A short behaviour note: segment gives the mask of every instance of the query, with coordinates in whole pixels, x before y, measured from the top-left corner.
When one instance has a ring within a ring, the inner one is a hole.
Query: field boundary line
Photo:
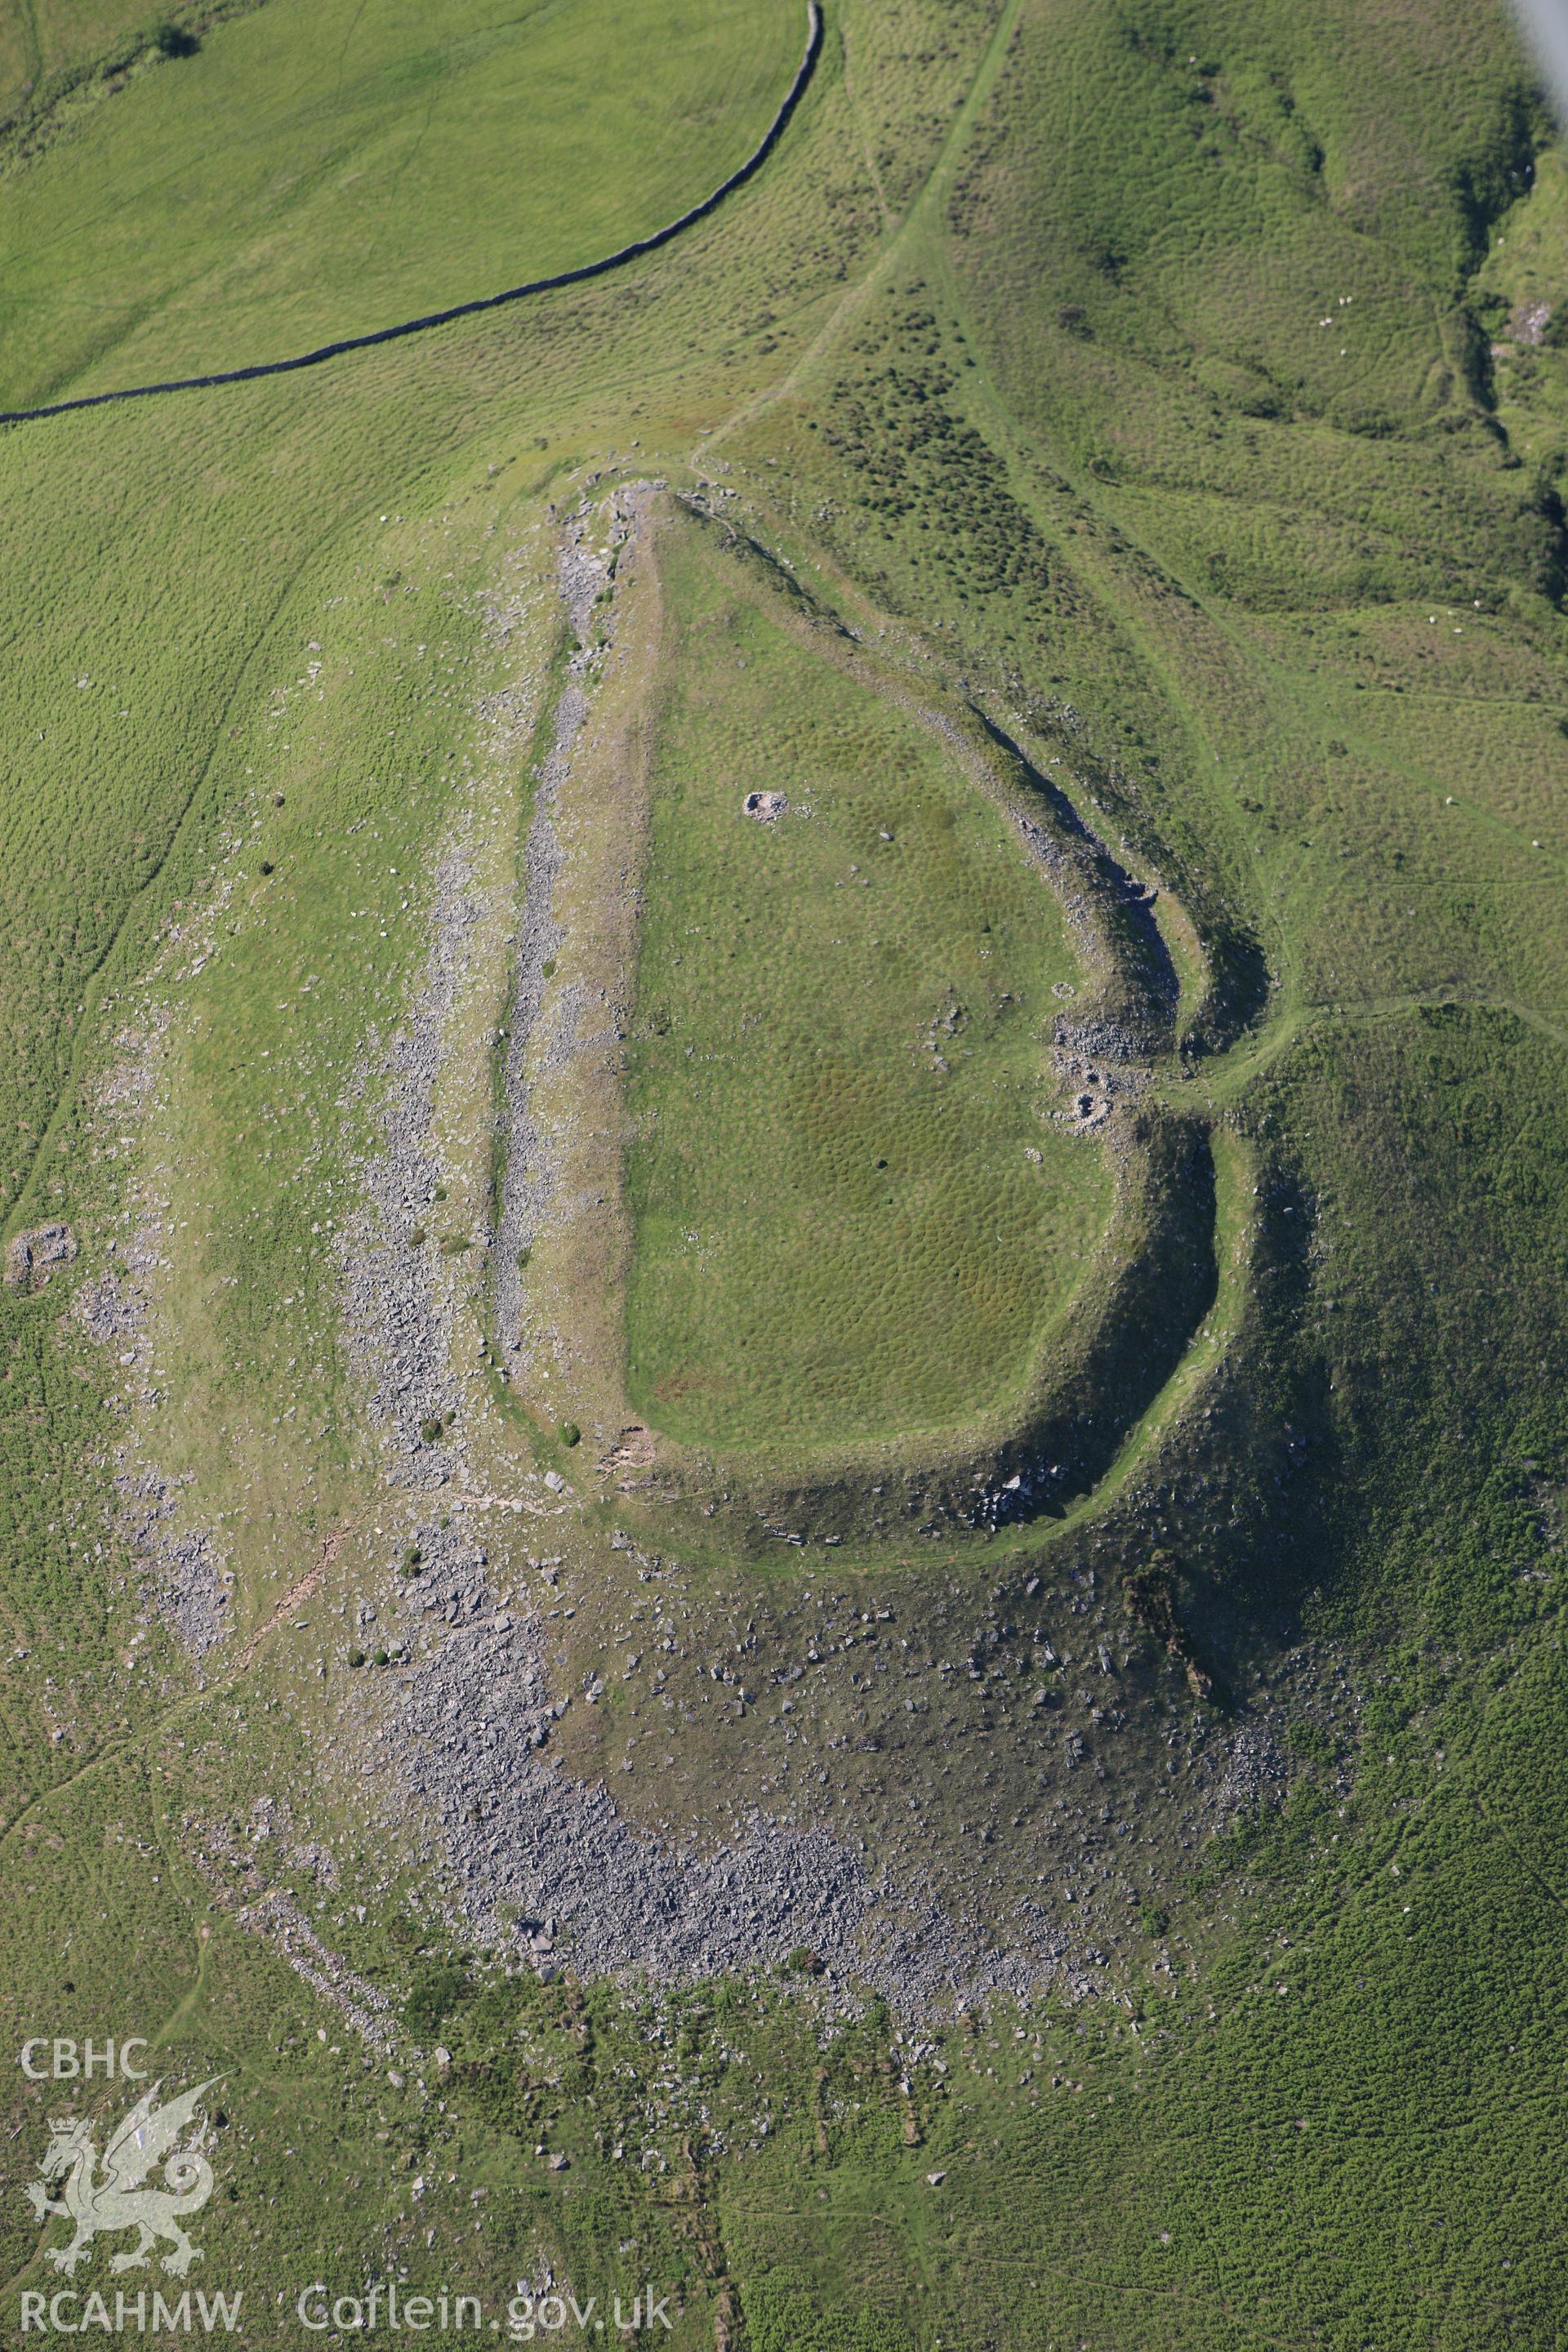
[[[298,355],[232,369],[77,396],[30,408],[0,412],[0,425],[14,425],[108,404],[180,392],[240,383],[310,369],[353,352],[377,347],[538,295],[596,278],[662,247],[709,215],[761,169],[779,142],[816,69],[824,44],[824,18],[821,0],[807,0],[808,32],[805,50],[790,84],[759,144],[719,186],[671,223],[590,263],[358,335],[339,339]]]

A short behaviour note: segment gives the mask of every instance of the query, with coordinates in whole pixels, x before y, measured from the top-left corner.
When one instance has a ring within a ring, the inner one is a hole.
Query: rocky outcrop
[[[4,1277],[5,1286],[26,1294],[43,1288],[54,1271],[76,1259],[78,1244],[68,1223],[51,1222],[15,1235],[6,1247]]]

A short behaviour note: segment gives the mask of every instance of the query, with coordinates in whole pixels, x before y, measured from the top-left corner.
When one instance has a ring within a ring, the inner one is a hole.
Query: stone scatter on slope
[[[407,1022],[389,1045],[366,1055],[353,1092],[372,1094],[382,1133],[361,1170],[366,1206],[344,1229],[342,1300],[348,1344],[385,1444],[385,1474],[392,1486],[442,1491],[448,1522],[423,1520],[408,1531],[420,1562],[404,1594],[442,1634],[397,1681],[401,1710],[384,1723],[365,1771],[378,1780],[390,1761],[401,1788],[422,1798],[440,1828],[461,1914],[492,1924],[497,1908],[568,1922],[574,1967],[676,1977],[750,1964],[807,1946],[838,1976],[866,1979],[907,2000],[932,2000],[957,1985],[1059,1981],[1068,1939],[1047,1927],[1026,1954],[984,1951],[914,1883],[901,1901],[873,1883],[863,1862],[825,1829],[756,1817],[732,1844],[698,1853],[630,1822],[603,1788],[579,1785],[542,1755],[569,1700],[550,1691],[537,1609],[499,1606],[488,1587],[486,1553],[449,1523],[469,1498],[468,1454],[462,1435],[422,1433],[456,1406],[451,1313],[432,1252],[407,1246],[407,1233],[428,1214],[440,1172],[432,1127],[444,1036],[472,971],[479,920],[470,857],[454,842],[437,866],[426,962]],[[546,1158],[529,1120],[527,1051],[552,943],[553,807],[584,721],[596,651],[583,643],[602,590],[655,485],[633,484],[615,492],[602,554],[585,500],[564,532],[557,583],[579,651],[571,657],[531,833],[508,1059],[509,1165],[534,1171]],[[517,1255],[542,1202],[520,1183],[504,1206],[498,1251],[502,1328],[515,1307]],[[503,708],[497,718],[515,740],[524,715]],[[527,1496],[476,1501],[536,1508]]]
[[[138,1414],[111,1456],[110,1532],[131,1551],[146,1603],[167,1624],[189,1656],[202,1662],[231,1631],[228,1551],[212,1529],[179,1524],[181,1491],[193,1478],[168,1473],[148,1455]],[[120,1345],[119,1367],[127,1376],[110,1409],[132,1415],[159,1402],[150,1323],[158,1277],[169,1265],[168,1203],[158,1190],[170,1180],[166,1165],[144,1169],[131,1191],[120,1222],[130,1230],[103,1245],[108,1264],[86,1272],[72,1298],[72,1311],[89,1338],[101,1347]],[[229,904],[233,886],[227,874],[217,875],[200,914],[166,926],[133,1018],[121,1028],[94,1108],[94,1156],[113,1161],[134,1150],[166,1076],[166,1055],[174,1013],[171,991],[200,970],[210,958],[216,922]]]
[[[559,1139],[542,1130],[531,1100],[530,1076],[549,1076],[564,1067],[578,1046],[582,1007],[574,990],[561,991],[545,1020],[546,971],[563,941],[553,899],[564,860],[557,835],[563,792],[570,777],[573,755],[589,715],[589,693],[616,631],[615,602],[602,604],[622,555],[663,483],[633,481],[611,492],[601,539],[596,509],[585,496],[563,532],[556,570],[556,591],[572,646],[553,717],[550,747],[538,771],[536,799],[525,850],[525,877],[517,935],[505,1076],[506,1171],[493,1265],[497,1318],[514,1371],[539,1369],[527,1363],[521,1330],[524,1293],[522,1253],[532,1246],[554,1195]],[[594,642],[595,613],[600,614],[600,642]]]
[[[1058,1852],[1062,1822],[1089,1818],[1114,1743],[1127,1730],[1091,1571],[1068,1606],[1091,1614],[1099,1645],[1031,1636],[984,1603],[945,1659],[916,1663],[877,1652],[875,1627],[816,1625],[793,1648],[780,1625],[744,1651],[695,1610],[681,1570],[611,1536],[650,1591],[626,1596],[633,1622],[603,1624],[597,1665],[574,1691],[559,1686],[563,1624],[589,1599],[576,1551],[529,1563],[530,1591],[510,1541],[493,1563],[477,1535],[563,1511],[574,1527],[574,1492],[559,1475],[511,1469],[511,1495],[482,1492],[462,1433],[426,1434],[457,1400],[450,1285],[435,1253],[405,1246],[406,1227],[427,1215],[439,1172],[433,1109],[449,1026],[477,971],[479,924],[506,918],[475,902],[470,856],[452,846],[437,869],[428,961],[405,1032],[363,1065],[361,1084],[379,1089],[384,1145],[364,1160],[365,1216],[351,1225],[343,1292],[352,1348],[386,1444],[389,1483],[429,1496],[402,1534],[415,1563],[394,1604],[419,1619],[417,1633],[390,1650],[396,1672],[356,1685],[340,1729],[394,1843],[406,1843],[408,1797],[417,1798],[449,1886],[453,1930],[517,1943],[537,1965],[682,1979],[812,1951],[835,1986],[868,1982],[912,2009],[991,1990],[1092,1989],[1107,1962],[1097,1904],[1128,1889],[1110,1840],[1131,1833],[1125,1821],[1092,1833],[1076,1867]],[[552,1150],[531,1118],[530,1075],[552,1072],[572,1044],[574,1011],[543,970],[562,940],[551,902],[561,864],[553,826],[616,611],[603,599],[637,526],[648,485],[615,493],[607,529],[585,500],[565,524],[553,583],[574,639],[531,825],[512,966],[505,1097],[507,1184],[494,1254],[503,1349],[510,1353],[523,1296],[521,1255],[549,1204]],[[880,1807],[875,1864],[816,1798],[822,1709],[835,1692],[880,1727],[936,1710],[944,1740],[1008,1724],[1085,1793],[1015,1836],[982,1795],[964,1832],[1007,1864],[1013,1892],[1000,1904],[940,1899],[925,1825]],[[760,1714],[776,1749],[731,1809],[728,1829],[687,1838],[637,1821],[599,1780],[577,1779],[559,1753],[564,1716],[604,1698],[609,1678],[656,1716],[627,1741],[625,1769],[646,1769],[649,1738],[675,1752],[697,1706],[738,1720]],[[1271,1780],[1270,1740],[1209,1740],[1197,1722],[1168,1755],[1187,1800],[1177,1832],[1184,1845]],[[1060,1022],[1058,1055],[1090,1050],[1136,1095],[1144,1036]],[[487,706],[498,758],[531,740],[536,716],[521,687]],[[1090,869],[1105,858],[1100,845],[1053,811],[1068,841],[1050,853]],[[1110,897],[1147,927],[1146,894],[1114,868]],[[1073,1655],[1094,1681],[1074,1695],[1064,1676]],[[500,602],[492,617],[502,644],[517,614]]]
[[[1061,1980],[1068,1937],[1040,1917],[1029,1955],[983,1954],[930,1897],[900,1895],[826,1830],[755,1816],[737,1842],[702,1850],[653,1836],[627,1821],[602,1785],[581,1785],[539,1754],[569,1702],[550,1696],[541,1657],[544,1629],[534,1608],[497,1611],[487,1590],[470,1581],[478,1555],[454,1547],[447,1565],[420,1575],[424,1603],[452,1625],[409,1676],[377,1739],[439,1822],[460,1913],[494,1932],[502,1915],[536,1952],[565,1949],[579,1973],[644,1972],[656,1979],[693,1977],[777,1960],[793,1948],[809,1948],[836,1979],[865,1980],[907,2005],[931,2004],[953,1992],[1002,1985],[1020,1993]],[[378,1776],[384,1764],[374,1749],[364,1769]],[[562,1926],[542,1944],[540,1930],[552,1918]]]
[[[429,1253],[410,1246],[410,1236],[432,1213],[441,1173],[431,1130],[443,1034],[472,971],[472,938],[483,910],[472,889],[472,860],[455,840],[437,862],[430,919],[432,940],[424,975],[405,1025],[357,1075],[349,1098],[376,1087],[381,1140],[361,1170],[367,1205],[346,1223],[339,1240],[344,1294],[344,1328],[351,1358],[371,1378],[370,1412],[388,1440],[388,1475],[398,1485],[428,1486],[445,1484],[461,1455],[460,1443],[428,1443],[421,1433],[456,1411],[459,1390],[450,1369],[451,1306],[431,1277]]]

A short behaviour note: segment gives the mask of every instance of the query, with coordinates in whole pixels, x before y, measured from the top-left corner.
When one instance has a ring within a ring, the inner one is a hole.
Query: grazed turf
[[[49,394],[244,366],[480,296],[595,258],[676,217],[739,164],[763,132],[794,71],[805,37],[805,13],[781,7],[759,28],[737,0],[692,0],[674,16],[538,0],[503,25],[474,5],[444,10],[437,26],[419,7],[271,3],[216,28],[195,55],[139,73],[5,183],[5,406],[26,406]],[[68,293],[61,299],[62,258],[69,254]]]
[[[1048,1054],[1050,1013],[1081,978],[1055,898],[942,746],[870,681],[859,686],[794,637],[689,526],[663,541],[670,626],[661,686],[631,1107],[637,1135],[628,1173],[637,1238],[626,1317],[631,1395],[653,1423],[697,1444],[834,1442],[930,1432],[1003,1402],[1023,1384],[1042,1330],[1075,1286],[1110,1193],[1096,1146],[1063,1132]],[[749,793],[784,793],[788,813],[769,823],[743,814]]]

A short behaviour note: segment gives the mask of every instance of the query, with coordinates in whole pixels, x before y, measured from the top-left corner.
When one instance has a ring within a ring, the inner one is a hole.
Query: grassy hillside
[[[78,1255],[0,1293],[6,2042],[139,2032],[171,2086],[224,2075],[198,2283],[246,2292],[246,2342],[299,2341],[298,2288],[470,2287],[500,2321],[517,2283],[672,2294],[676,2344],[859,2352],[1552,2344],[1562,2323],[1563,1217],[1563,168],[1502,8],[840,0],[800,113],[762,176],[687,238],[624,275],[289,381],[79,415],[0,436],[10,692],[0,715],[0,1128],[7,1238],[65,1220]],[[0,69],[39,97],[0,165],[11,399],[268,352],[601,251],[713,185],[767,121],[805,37],[794,10],[686,5],[428,23],[392,5],[204,15],[194,55],[154,55],[132,17],[36,5],[7,20]],[[1008,1489],[994,1454],[973,1527],[887,1501],[847,1517],[816,1474],[705,1517],[655,1442],[898,1432],[1003,1393],[1081,1261],[1118,1311],[1068,1367],[1118,1410],[1079,1431],[1086,1488]],[[1045,891],[960,758],[803,641],[691,526],[660,566],[633,531],[574,655],[563,534],[607,550],[620,485],[647,478],[725,515],[957,727],[992,730],[1078,856]],[[526,1020],[553,1118],[533,1170],[578,1238],[520,1268],[533,1356],[521,1366],[497,1315],[510,1032]],[[1128,1078],[1161,1213],[1108,1219],[1105,1160],[1039,1118],[1049,1050]],[[1,2229],[9,2327],[64,2237],[22,2198],[63,2098],[108,2123],[123,2092],[12,2074]],[[643,1430],[583,1368],[624,1339]],[[635,1249],[625,1324],[613,1239],[626,1173]],[[952,1013],[939,1111],[921,1040]],[[791,800],[773,826],[740,812],[753,788]],[[632,957],[600,882],[637,900]],[[585,715],[552,768],[567,686]],[[1084,985],[1110,939],[1118,987]]]
[[[734,0],[705,0],[670,14],[535,4],[500,26],[480,8],[444,10],[437,28],[419,8],[309,7],[273,0],[221,26],[187,56],[159,58],[92,108],[60,109],[55,135],[7,180],[4,405],[24,406],[68,393],[244,366],[458,303],[594,259],[675,218],[725,177],[758,142],[800,57],[804,15],[782,8],[762,24]]]
[[[4,139],[10,156],[29,146],[59,121],[61,105],[92,104],[131,72],[151,71],[195,39],[220,16],[235,13],[234,5],[181,5],[160,13],[131,0],[27,0],[27,5],[8,11],[0,36],[0,106],[4,112]]]

